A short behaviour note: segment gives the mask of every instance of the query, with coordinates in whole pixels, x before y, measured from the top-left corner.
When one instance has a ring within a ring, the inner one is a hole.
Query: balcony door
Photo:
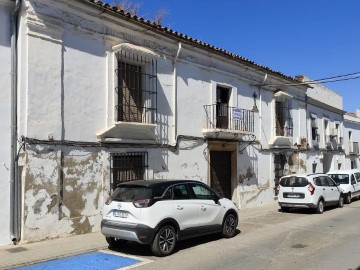
[[[229,128],[229,106],[230,90],[226,88],[218,86],[216,90],[216,128],[227,129]]]

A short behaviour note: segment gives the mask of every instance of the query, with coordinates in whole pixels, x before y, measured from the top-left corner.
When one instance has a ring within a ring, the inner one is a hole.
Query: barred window
[[[111,159],[111,177],[112,175],[111,182],[112,190],[115,190],[116,186],[120,183],[133,180],[140,180],[146,178],[146,173],[148,166],[148,152],[131,152],[129,153],[122,153],[112,154]]]
[[[117,102],[116,109],[117,121],[144,123],[155,123],[157,108],[157,61],[151,58],[125,51],[120,51],[116,53],[117,64],[117,68],[115,71],[117,79],[117,85],[116,89],[117,95]]]
[[[293,123],[292,118],[290,112],[291,109],[289,105],[290,101],[284,100],[286,101],[276,101],[275,104],[275,118],[276,136],[284,136],[289,137],[293,136]]]

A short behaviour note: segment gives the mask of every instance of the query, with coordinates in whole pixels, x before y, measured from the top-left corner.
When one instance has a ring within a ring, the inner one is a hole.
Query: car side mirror
[[[219,199],[220,199],[218,195],[214,194],[213,197],[213,199],[216,204],[221,204],[219,203]]]

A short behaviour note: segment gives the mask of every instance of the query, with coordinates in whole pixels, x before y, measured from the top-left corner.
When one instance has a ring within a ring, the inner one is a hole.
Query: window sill
[[[269,145],[272,148],[292,148],[293,146],[292,141],[292,137],[282,136],[275,136],[270,140]]]
[[[156,124],[135,123],[131,122],[115,122],[115,124],[103,131],[97,134],[98,141],[107,142],[127,142],[132,141],[130,142],[139,141],[145,143],[152,143],[156,142],[157,137],[155,133],[156,128]]]

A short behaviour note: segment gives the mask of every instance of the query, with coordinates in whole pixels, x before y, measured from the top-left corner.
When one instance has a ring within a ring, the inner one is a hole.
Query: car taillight
[[[108,197],[105,202],[106,205],[108,205],[114,200],[110,197]]]
[[[144,208],[149,207],[153,204],[154,204],[155,201],[151,199],[144,199],[142,200],[137,200],[133,202],[134,206],[138,208]]]
[[[309,190],[311,195],[313,195],[315,190],[315,188],[309,181],[308,186],[308,190]]]

